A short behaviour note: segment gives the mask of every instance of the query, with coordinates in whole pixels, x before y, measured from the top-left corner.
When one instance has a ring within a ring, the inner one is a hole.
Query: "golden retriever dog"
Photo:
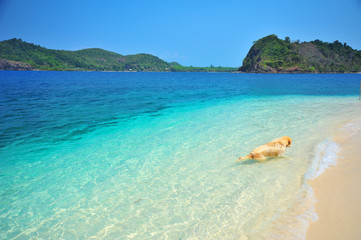
[[[283,136],[283,137],[272,140],[272,141],[258,147],[254,148],[251,152],[251,153],[244,157],[240,157],[237,161],[241,161],[247,159],[265,160],[268,157],[278,157],[278,156],[283,154],[287,147],[291,147],[292,138],[291,140],[291,138],[287,136]]]

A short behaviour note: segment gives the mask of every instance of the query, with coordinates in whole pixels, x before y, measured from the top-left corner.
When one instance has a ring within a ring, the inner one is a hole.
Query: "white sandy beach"
[[[361,150],[361,130],[358,133],[347,139],[336,139],[342,148],[337,161],[337,166],[327,169],[321,176],[309,182],[314,190],[315,197],[317,200],[316,209],[319,219],[310,225],[307,235],[307,240],[330,240],[337,239],[350,240],[361,239]]]

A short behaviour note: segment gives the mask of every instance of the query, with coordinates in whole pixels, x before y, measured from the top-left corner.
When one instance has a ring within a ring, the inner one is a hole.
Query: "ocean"
[[[141,73],[101,72],[44,72],[0,71],[0,239],[266,239],[305,239],[308,224],[317,219],[312,189],[307,182],[321,174],[328,166],[336,164],[340,148],[334,140],[335,131],[353,132],[360,127],[361,104],[358,98],[361,74],[245,74],[223,73]],[[234,162],[238,157],[246,155],[255,147],[285,135],[293,139],[292,145],[282,157],[259,161]]]

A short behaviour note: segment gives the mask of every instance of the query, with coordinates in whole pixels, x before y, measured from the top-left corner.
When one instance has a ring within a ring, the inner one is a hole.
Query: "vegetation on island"
[[[195,67],[185,67],[177,63],[169,63],[153,55],[144,53],[132,55],[123,55],[98,48],[85,49],[76,51],[56,50],[49,49],[14,38],[0,42],[0,70],[36,70],[59,71],[147,71],[158,72],[181,71],[209,71],[213,72],[220,71],[236,71],[236,68],[210,67],[201,68]],[[20,68],[17,66],[26,66],[29,68]]]
[[[171,62],[172,70],[172,71],[179,72],[233,72],[237,71],[237,68],[229,67],[223,67],[219,66],[217,67],[212,65],[208,67],[201,67],[187,66],[183,66],[178,63],[174,62]]]
[[[34,69],[56,71],[117,71],[169,71],[171,66],[166,62],[150,54],[138,54],[125,56],[98,48],[85,49],[77,51],[54,50],[45,48],[34,44],[25,42],[20,39],[12,39],[0,42],[0,59],[10,60],[30,64]]]
[[[243,62],[243,64],[238,70],[244,72],[269,73],[333,73],[356,72],[361,72],[361,51],[355,50],[350,47],[346,43],[342,43],[337,40],[332,43],[329,43],[318,40],[309,42],[291,41],[289,37],[287,37],[283,40],[272,34],[256,41],[254,43]]]

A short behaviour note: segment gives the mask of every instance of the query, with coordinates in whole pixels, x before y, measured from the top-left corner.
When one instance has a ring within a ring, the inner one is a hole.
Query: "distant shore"
[[[336,140],[342,148],[338,158],[337,165],[327,170],[319,177],[309,182],[314,190],[315,198],[317,199],[316,206],[316,211],[318,216],[318,220],[310,224],[307,234],[307,240],[328,240],[339,239],[348,240],[361,239],[361,160],[361,130],[357,133],[349,138],[336,138]]]
[[[25,69],[21,67],[20,68],[16,68],[12,67],[13,68],[3,69],[0,68],[0,71],[22,71],[43,72],[99,72],[110,73],[108,72],[117,73],[126,73],[153,72],[157,73],[161,72],[163,73],[172,72],[172,73],[179,72],[191,72],[196,73],[194,72],[205,73],[228,73],[249,74],[267,74],[265,75],[274,74],[305,74],[361,74],[361,72],[343,72],[345,73],[335,72],[320,73],[310,72],[290,72],[268,73],[252,72],[230,71],[229,72],[223,71],[130,71],[124,70],[124,71],[102,70],[53,70],[31,69]],[[25,63],[20,63],[23,64]]]

